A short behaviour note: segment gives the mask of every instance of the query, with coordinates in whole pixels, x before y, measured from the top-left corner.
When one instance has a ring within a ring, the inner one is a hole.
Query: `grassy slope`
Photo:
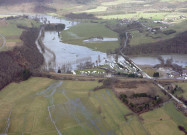
[[[17,25],[28,26],[26,27],[31,27],[31,21],[34,25],[34,26],[38,27],[39,25],[39,23],[37,23],[33,20],[25,19],[12,19],[14,20],[9,20],[7,21],[8,25],[3,25],[1,26],[0,24],[0,33],[1,33],[8,38],[10,36],[20,36],[23,30],[19,28],[17,28]]]
[[[33,78],[27,81],[23,82],[19,84],[13,83],[9,85],[1,91],[0,98],[0,122],[0,133],[4,133],[3,132],[6,126],[6,121],[10,112],[12,111],[11,120],[11,125],[9,131],[14,134],[20,134],[23,132],[32,132],[36,130],[37,128],[38,123],[41,119],[41,118],[46,116],[48,115],[46,111],[47,111],[45,107],[48,101],[42,98],[35,98],[36,96],[35,97],[36,92],[42,90],[51,83],[53,82],[53,80],[37,78]],[[51,126],[52,128],[52,124],[47,124],[50,123],[49,120],[46,120],[46,123],[40,127],[40,131],[46,128]]]
[[[7,21],[7,25],[4,25],[0,24],[0,33],[5,36],[7,44],[7,46],[3,48],[0,51],[4,50],[5,51],[12,48],[12,46],[9,46],[9,42],[11,44],[17,45],[15,44],[21,44],[20,36],[23,30],[23,29],[18,28],[17,26],[18,24],[24,26],[30,27],[32,26],[31,24],[32,22],[34,26],[37,27],[41,24],[34,21],[35,20],[23,19],[12,19],[14,20],[9,20]]]
[[[16,16],[14,15],[0,15],[0,18],[9,17]]]
[[[99,6],[94,9],[91,9],[83,11],[80,12],[84,12],[89,13],[94,13],[95,11],[95,13],[99,12],[103,12],[107,10],[107,7],[103,6]],[[79,13],[78,11],[77,13]]]
[[[159,13],[151,13],[137,12],[137,13],[121,14],[115,14],[102,16],[98,16],[98,18],[107,19],[116,19],[131,18],[136,18],[134,19],[143,18],[149,19],[152,18],[154,20],[159,20],[164,18],[168,18],[168,19],[176,17],[180,17],[179,16],[184,14],[185,15],[187,14],[185,13],[161,13],[163,12]]]
[[[187,83],[178,83],[176,84],[184,90],[184,93],[177,93],[177,96],[183,96],[186,100],[187,98]]]
[[[137,31],[133,31],[131,32],[133,36],[133,37],[130,41],[130,45],[133,46],[139,45],[143,44],[156,42],[160,40],[169,39],[174,37],[178,34],[183,32],[187,30],[187,28],[185,26],[187,25],[187,21],[183,21],[183,22],[177,24],[171,25],[170,25],[168,29],[164,29],[167,30],[171,29],[176,31],[177,32],[169,35],[166,35],[162,33],[154,34],[151,36],[156,37],[161,37],[159,38],[154,39],[151,37],[145,36],[146,33],[140,33],[140,32],[136,30]],[[145,24],[147,25],[149,26],[154,24],[153,23],[151,24]],[[156,27],[156,24],[155,25]]]
[[[116,38],[118,37],[117,33],[114,32],[105,27],[104,24],[94,23],[81,23],[77,25],[72,27],[68,30],[62,31],[61,35],[62,37],[63,42],[73,44],[75,44],[88,47],[89,48],[100,51],[105,52],[108,50],[114,50],[114,49],[119,47],[119,43],[117,41],[111,42],[104,42],[90,43],[86,43],[82,41],[94,37],[99,37],[97,36]]]
[[[187,128],[187,119],[182,113],[178,112],[172,102],[165,104],[163,107],[156,109],[153,111],[151,111],[140,115],[143,117],[144,121],[144,125],[146,128],[151,134],[152,135],[167,135],[165,134],[174,135],[184,135],[184,133],[180,131],[179,131],[177,126],[180,125],[185,126],[183,127]],[[161,119],[163,120],[160,120]]]
[[[115,133],[118,135],[128,134],[131,135],[144,135],[145,131],[137,119],[136,115],[132,115],[128,117],[128,123],[124,119],[124,114],[131,112],[128,108],[123,105],[115,96],[112,91],[108,90],[101,90],[94,92],[88,91],[99,85],[98,82],[92,82],[68,81],[64,81],[63,83],[52,96],[45,97],[51,94],[54,89],[50,89],[49,91],[44,91],[47,87],[58,82],[50,79],[44,78],[32,78],[28,80],[20,83],[19,84],[13,83],[9,85],[0,92],[0,133],[3,133],[7,124],[6,125],[6,121],[11,111],[9,134],[14,135],[22,134],[23,133],[29,135],[33,134],[36,135],[57,135],[57,133],[53,123],[51,121],[48,111],[48,106],[50,106],[50,111],[53,119],[56,125],[62,134],[73,135],[79,135],[77,134],[86,135],[88,134],[93,135],[97,135],[102,133],[107,135],[107,132]],[[53,104],[56,106],[51,106]]]

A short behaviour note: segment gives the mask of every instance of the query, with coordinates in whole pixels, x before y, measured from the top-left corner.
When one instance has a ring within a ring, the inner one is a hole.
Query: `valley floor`
[[[175,106],[170,102],[166,104],[162,107],[153,111],[142,114],[139,117],[126,107],[114,94],[112,90],[107,89],[103,89],[96,91],[92,91],[92,89],[101,84],[96,81],[60,81],[44,78],[35,77],[26,81],[18,83],[12,83],[2,90],[0,96],[0,134],[6,133],[10,135],[19,135],[17,134],[33,135],[88,135],[140,135],[153,134],[162,135],[168,134],[179,135],[185,134],[183,132],[179,131],[177,127],[180,123],[181,126],[187,127],[187,120],[181,113],[176,111]],[[158,131],[161,127],[163,131]]]

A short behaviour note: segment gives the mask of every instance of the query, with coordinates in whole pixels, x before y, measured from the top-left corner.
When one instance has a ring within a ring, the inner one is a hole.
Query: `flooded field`
[[[118,39],[116,38],[109,38],[103,37],[105,38],[102,37],[100,38],[93,38],[86,40],[83,41],[86,42],[95,43],[99,42],[112,41],[118,41]]]
[[[107,57],[106,54],[98,51],[94,51],[86,47],[75,45],[63,43],[59,37],[57,32],[45,32],[45,36],[44,37],[43,42],[47,48],[49,48],[55,53],[56,57],[56,64],[57,66],[61,66],[64,64],[68,64],[68,63],[72,64],[73,68],[76,68],[76,65],[82,62],[90,61],[94,63],[98,60],[98,57],[100,57],[101,61],[101,63],[104,63],[104,61],[106,58]],[[50,59],[50,57],[45,57],[47,63]]]
[[[96,64],[105,64],[106,60],[109,61],[114,59],[112,57],[108,58],[106,53],[95,51],[86,47],[81,46],[77,45],[69,44],[63,42],[63,37],[62,40],[57,31],[45,31],[43,41],[44,45],[53,52],[54,52],[56,59],[55,57],[55,61],[50,61],[53,59],[53,55],[47,51],[44,53],[43,54],[45,59],[46,67],[47,68],[52,68],[56,70],[64,65],[70,64],[72,68],[72,70],[75,70],[78,64],[83,63],[88,61],[93,63]],[[38,16],[34,16],[38,18],[39,18],[42,23],[58,23],[65,24],[66,26],[65,30],[66,30],[73,26],[77,24],[79,22],[74,22],[70,21],[60,18],[53,17],[51,16],[42,15]],[[103,38],[102,41],[114,41],[119,40],[116,38]],[[98,41],[94,39],[93,39],[89,39],[91,40]]]
[[[168,59],[172,59],[174,64],[180,65],[181,66],[185,68],[186,66],[187,68],[187,55],[185,54],[173,54],[169,55],[161,55],[162,58],[166,61]],[[151,57],[148,56],[144,57],[131,57],[132,60],[138,65],[149,65],[153,66],[159,64],[160,64],[160,62],[156,56],[155,57]]]
[[[121,103],[119,99],[115,96],[112,90],[104,89],[97,91],[92,91],[92,89],[96,87],[102,85],[95,81],[57,81],[45,78],[32,78],[19,84],[13,83],[1,91],[0,100],[1,101],[0,108],[0,134],[19,134],[50,135],[117,135],[130,134],[145,135],[146,131],[145,130],[139,121],[137,116],[133,114],[128,116],[125,120],[124,115],[131,113],[129,109]]]

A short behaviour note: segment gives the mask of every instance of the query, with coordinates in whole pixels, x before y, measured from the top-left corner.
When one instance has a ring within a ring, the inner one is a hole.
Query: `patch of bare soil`
[[[136,93],[136,94],[139,93],[146,93],[150,95],[155,95],[156,91],[160,89],[152,83],[151,82],[143,81],[127,81],[125,82],[119,82],[117,83],[113,86],[115,91],[117,94],[122,93],[127,95],[130,96]]]
[[[150,102],[152,100],[148,97],[140,97],[136,98],[129,98],[128,101],[133,104],[139,105]]]
[[[19,36],[14,35],[12,36],[6,36],[6,39],[10,40],[19,39],[21,37]]]
[[[16,46],[20,46],[24,44],[21,42],[7,42],[6,45],[7,47],[14,48]]]
[[[8,26],[8,22],[6,20],[2,19],[0,19],[0,26]]]

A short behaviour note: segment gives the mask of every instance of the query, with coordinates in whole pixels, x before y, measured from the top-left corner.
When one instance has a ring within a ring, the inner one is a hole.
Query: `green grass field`
[[[107,10],[107,7],[103,6],[100,6],[96,7],[96,8],[83,11],[79,11],[81,12],[92,13],[99,12],[103,12]],[[80,12],[75,12],[78,13]]]
[[[7,37],[12,36],[20,36],[23,30],[19,28],[17,28],[17,25],[20,25],[30,27],[32,26],[31,23],[35,24],[33,25],[37,27],[41,24],[40,23],[36,23],[34,20],[24,19],[12,19],[14,20],[9,20],[7,21],[7,25],[1,25],[0,23],[0,33]]]
[[[187,98],[187,83],[176,83],[176,85],[177,85],[183,89],[184,91],[184,93],[179,92],[179,94],[177,91],[176,95],[179,96],[183,96],[186,100]]]
[[[0,18],[9,17],[15,16],[17,15],[0,15]]]
[[[139,121],[136,115],[133,114],[127,117],[127,120],[125,120],[124,115],[132,112],[117,99],[111,90],[103,89],[95,92],[91,91],[94,87],[102,85],[94,81],[55,81],[50,79],[44,78],[32,78],[28,80],[17,84],[13,83],[9,85],[0,92],[0,134],[4,134],[7,127],[7,120],[10,125],[8,129],[8,135],[18,135],[22,134],[31,135],[58,135],[58,132],[64,135],[109,135],[107,134],[116,135],[122,135],[126,134],[131,135],[144,135],[147,133]]]
[[[171,19],[169,18],[179,17],[181,15],[186,15],[186,13],[179,13],[181,12],[173,13],[163,13],[165,12],[161,13],[163,12],[157,13],[151,13],[137,12],[138,13],[134,13],[122,14],[124,13],[119,14],[103,15],[105,16],[100,15],[96,16],[99,18],[106,19],[120,19],[129,18],[133,18],[137,19],[142,18],[148,19],[152,18],[154,20],[160,20],[166,18]]]
[[[187,30],[187,28],[185,27],[187,25],[187,21],[186,20],[182,22],[176,24],[171,25],[167,29],[164,30],[170,30],[171,29],[176,31],[177,32],[169,35],[166,35],[162,33],[162,31],[165,31],[163,30],[160,32],[156,34],[149,34],[150,36],[146,36],[146,32],[140,33],[138,30],[135,30],[130,32],[132,34],[133,38],[130,40],[130,43],[129,43],[131,46],[137,46],[137,45],[141,45],[141,44],[153,43],[153,42],[156,42],[161,40],[170,39],[174,37],[178,34],[183,32]],[[148,24],[146,24],[147,26],[152,26],[153,28],[154,24],[153,23],[148,23]],[[155,38],[152,38],[152,37],[155,37]],[[152,36],[151,38],[150,36]],[[156,38],[157,36],[158,38]],[[156,26],[156,24],[155,25]]]
[[[147,130],[152,134],[150,135],[184,135],[184,133],[180,131],[179,132],[178,125],[184,126],[186,130],[187,128],[187,118],[181,113],[176,110],[176,108],[172,102],[169,102],[162,107],[146,113],[140,115],[144,119],[143,122],[146,129]]]
[[[23,31],[23,29],[18,28],[17,25],[27,26],[28,27],[32,27],[32,23],[34,26],[35,27],[39,27],[40,25],[41,24],[33,20],[27,19],[13,19],[11,20],[7,20],[6,23],[7,24],[3,23],[0,22],[0,34],[4,35],[6,39],[7,44],[8,45],[0,50],[1,51],[5,51],[11,49],[17,44],[21,44],[22,41],[20,40],[20,36]],[[14,44],[14,46],[9,46],[9,44]]]
[[[79,23],[78,25],[74,26],[67,30],[63,31],[62,32],[61,34],[63,42],[67,43],[72,44],[78,45],[85,46],[94,50],[96,50],[100,51],[105,52],[108,50],[114,50],[115,48],[119,48],[119,42],[117,41],[112,41],[98,42],[90,43],[84,42],[82,41],[86,40],[90,38],[97,37],[101,36],[100,37],[114,38],[118,38],[118,34],[105,27],[105,25],[104,24],[96,23]]]
[[[101,5],[107,6],[118,5],[124,3],[124,0],[115,0],[117,1],[105,2],[101,3]]]

